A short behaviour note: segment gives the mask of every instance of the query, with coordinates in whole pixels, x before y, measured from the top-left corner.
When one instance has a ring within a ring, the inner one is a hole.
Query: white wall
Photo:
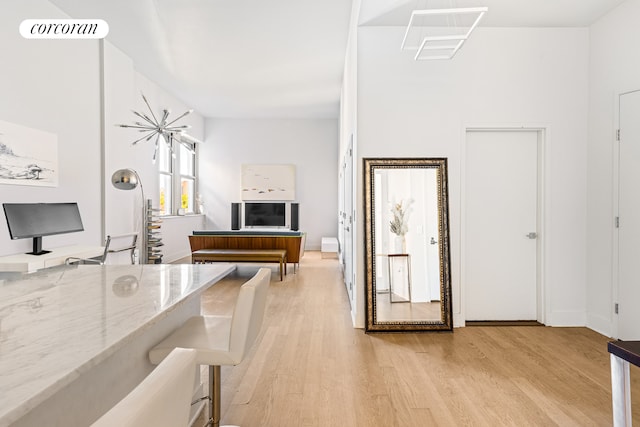
[[[141,96],[143,92],[158,118],[165,107],[171,111],[170,118],[176,118],[190,108],[181,101],[136,71],[134,62],[121,51],[106,41],[104,47],[104,86],[105,146],[105,199],[106,213],[105,224],[106,234],[115,235],[139,231],[142,223],[142,198],[139,190],[127,191],[118,190],[111,185],[110,178],[114,171],[124,168],[131,168],[136,170],[140,176],[144,188],[145,198],[152,199],[154,208],[159,206],[159,194],[158,165],[153,163],[154,140],[147,142],[143,140],[135,145],[131,143],[141,136],[136,130],[118,127],[115,124],[132,124],[139,120],[130,110],[134,110],[149,115],[148,109]],[[163,239],[163,262],[169,262],[190,255],[190,250],[187,237],[193,230],[202,228],[202,216],[168,217],[162,224],[161,232]],[[204,140],[204,118],[195,111],[181,120],[178,124],[190,125],[189,134],[200,140]]]
[[[522,28],[479,28],[452,61],[413,61],[411,53],[398,50],[405,29],[397,27],[361,27],[358,32],[358,126],[358,157],[447,157],[449,161],[449,186],[454,323],[459,326],[464,319],[464,284],[460,284],[461,214],[464,132],[466,126],[540,126],[547,129],[545,152],[545,234],[546,250],[544,279],[547,292],[546,323],[550,325],[584,325],[586,321],[586,162],[589,37],[587,28]],[[357,288],[363,298],[364,283],[361,275]],[[363,200],[359,193],[355,200]]]
[[[337,200],[336,193],[338,172],[336,159],[338,155],[338,121],[330,119],[206,119],[206,140],[200,151],[200,191],[204,200],[204,207],[207,218],[206,227],[212,229],[231,229],[231,202],[241,202],[241,188],[240,181],[242,164],[294,164],[296,168],[296,200],[299,204],[300,230],[307,233],[306,248],[319,251],[321,236],[337,236]]]
[[[353,288],[348,294],[350,298],[352,320],[355,327],[364,328],[363,317],[358,315],[364,311],[363,291],[358,293],[356,271],[362,271],[364,264],[361,258],[356,256],[357,252],[356,243],[361,235],[359,216],[354,214],[359,204],[356,198],[358,178],[356,177],[357,167],[353,165],[357,157],[358,136],[357,127],[357,25],[362,0],[353,0],[343,76],[343,83],[341,91],[340,114],[340,132],[339,155],[336,160],[340,169],[348,158],[347,151],[352,140],[352,181],[352,206],[347,206],[349,202],[345,200],[345,181],[347,177],[343,176],[338,184],[339,212],[344,212],[347,217],[351,216],[353,223],[350,228],[350,233],[345,232],[344,224],[340,224],[338,235],[344,276],[350,275],[353,277],[344,279],[347,287],[350,283]],[[352,213],[347,213],[347,209],[351,209]],[[350,234],[350,242],[346,241]]]
[[[614,291],[612,282],[613,222],[614,209],[613,190],[613,167],[614,131],[617,127],[616,108],[617,97],[620,92],[640,89],[640,57],[637,53],[640,36],[640,0],[629,0],[593,24],[590,29],[589,142],[588,146],[587,263],[587,298],[588,326],[608,336],[612,335],[613,303],[612,296]]]
[[[0,14],[0,50],[2,57],[0,68],[0,120],[9,122],[56,134],[58,139],[59,186],[55,187],[37,187],[0,184],[0,202],[78,202],[85,232],[44,237],[42,246],[46,249],[73,244],[97,245],[101,242],[100,149],[100,105],[98,40],[28,40],[21,37],[17,29],[21,21],[28,18],[67,18],[65,14],[48,2],[41,0],[26,0],[4,5]],[[0,255],[26,252],[31,250],[31,239],[11,241],[4,218],[0,222]]]
[[[163,107],[170,108],[174,116],[188,109],[186,105],[135,71],[132,60],[105,41],[103,59],[99,40],[25,40],[18,33],[19,23],[26,18],[69,18],[62,12],[45,0],[12,1],[12,8],[5,7],[0,15],[0,50],[4,58],[0,67],[0,120],[6,121],[57,134],[60,178],[58,187],[44,187],[0,185],[0,202],[51,202],[78,201],[85,232],[45,237],[42,242],[45,249],[74,244],[101,244],[105,234],[124,234],[135,230],[134,218],[141,218],[141,200],[139,191],[118,191],[110,185],[110,176],[117,168],[134,167],[142,177],[146,196],[157,202],[158,185],[157,168],[151,161],[153,147],[148,142],[132,147],[130,143],[139,136],[136,131],[114,127],[118,123],[132,123],[137,119],[130,111],[146,109],[139,94],[143,91],[158,115]],[[162,226],[165,243],[165,263],[190,254],[187,236],[193,228],[200,228],[203,217],[174,218]],[[26,252],[31,249],[31,239],[11,241],[4,219],[0,223],[0,255]],[[204,118],[195,112],[182,121],[193,126],[189,134],[204,140]],[[101,81],[101,67],[104,62],[104,87]],[[101,229],[104,208],[105,230]]]
[[[163,244],[163,262],[167,263],[175,261],[185,257],[190,257],[191,253],[188,236],[192,234],[193,230],[200,230],[204,228],[205,220],[204,215],[188,215],[184,216],[173,216],[163,218],[162,228]],[[189,263],[190,259],[185,261]]]

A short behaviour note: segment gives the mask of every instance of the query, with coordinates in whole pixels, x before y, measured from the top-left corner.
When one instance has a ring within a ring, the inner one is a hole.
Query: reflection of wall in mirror
[[[429,169],[425,179],[426,197],[425,222],[426,226],[425,241],[425,246],[427,249],[427,274],[430,291],[430,301],[438,301],[441,299],[440,288],[440,257],[438,241],[440,240],[439,235],[439,226],[437,180],[437,173],[436,169]]]
[[[435,255],[435,261],[429,257],[433,255],[429,242],[434,232],[437,239],[437,206],[436,169],[429,169],[419,168],[410,170],[410,180],[407,186],[415,200],[410,226],[410,232],[407,236],[407,243],[408,251],[412,256],[412,302],[429,302],[433,300],[439,300],[439,283],[436,283],[435,291],[432,282],[432,268],[438,268],[439,261],[437,249]]]
[[[386,228],[386,216],[383,207],[387,191],[386,177],[383,177],[383,171],[377,170],[374,175],[374,202],[374,218],[379,219],[375,224],[374,234],[377,237],[374,242],[374,254],[376,254],[376,262],[379,267],[383,265],[381,255],[387,253],[387,233],[382,231]],[[376,268],[376,276],[377,290],[381,292],[389,289],[388,269],[384,268]]]
[[[420,168],[409,169],[377,170],[374,177],[375,205],[376,230],[375,253],[380,254],[397,253],[396,245],[397,235],[392,232],[390,226],[393,216],[392,207],[401,202],[403,207],[410,206],[405,218],[408,222],[408,230],[405,236],[406,250],[414,261],[411,265],[412,289],[412,302],[428,302],[440,299],[439,282],[439,255],[437,247],[433,248],[430,244],[431,236],[438,240],[436,170]],[[388,283],[387,270],[379,267],[376,271],[378,284]],[[434,260],[429,258],[435,256]]]

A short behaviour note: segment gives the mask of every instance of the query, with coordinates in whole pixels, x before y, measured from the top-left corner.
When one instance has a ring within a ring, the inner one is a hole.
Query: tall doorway
[[[542,321],[541,301],[542,297],[540,256],[541,248],[541,160],[543,131],[538,129],[508,130],[496,129],[473,129],[466,132],[464,188],[463,193],[463,233],[462,266],[464,316],[467,321]]]

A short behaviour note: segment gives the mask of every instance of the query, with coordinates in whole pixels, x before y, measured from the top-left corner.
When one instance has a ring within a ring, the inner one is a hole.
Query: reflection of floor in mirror
[[[378,295],[376,300],[377,312],[377,321],[401,321],[432,320],[437,321],[441,320],[440,301],[433,302],[417,303],[399,302],[390,303],[389,299],[388,295]]]

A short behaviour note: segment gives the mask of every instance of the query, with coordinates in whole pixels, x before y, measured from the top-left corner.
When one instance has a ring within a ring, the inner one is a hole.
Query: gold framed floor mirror
[[[453,331],[452,314],[449,233],[447,158],[364,158],[365,256],[366,332],[382,332]]]

